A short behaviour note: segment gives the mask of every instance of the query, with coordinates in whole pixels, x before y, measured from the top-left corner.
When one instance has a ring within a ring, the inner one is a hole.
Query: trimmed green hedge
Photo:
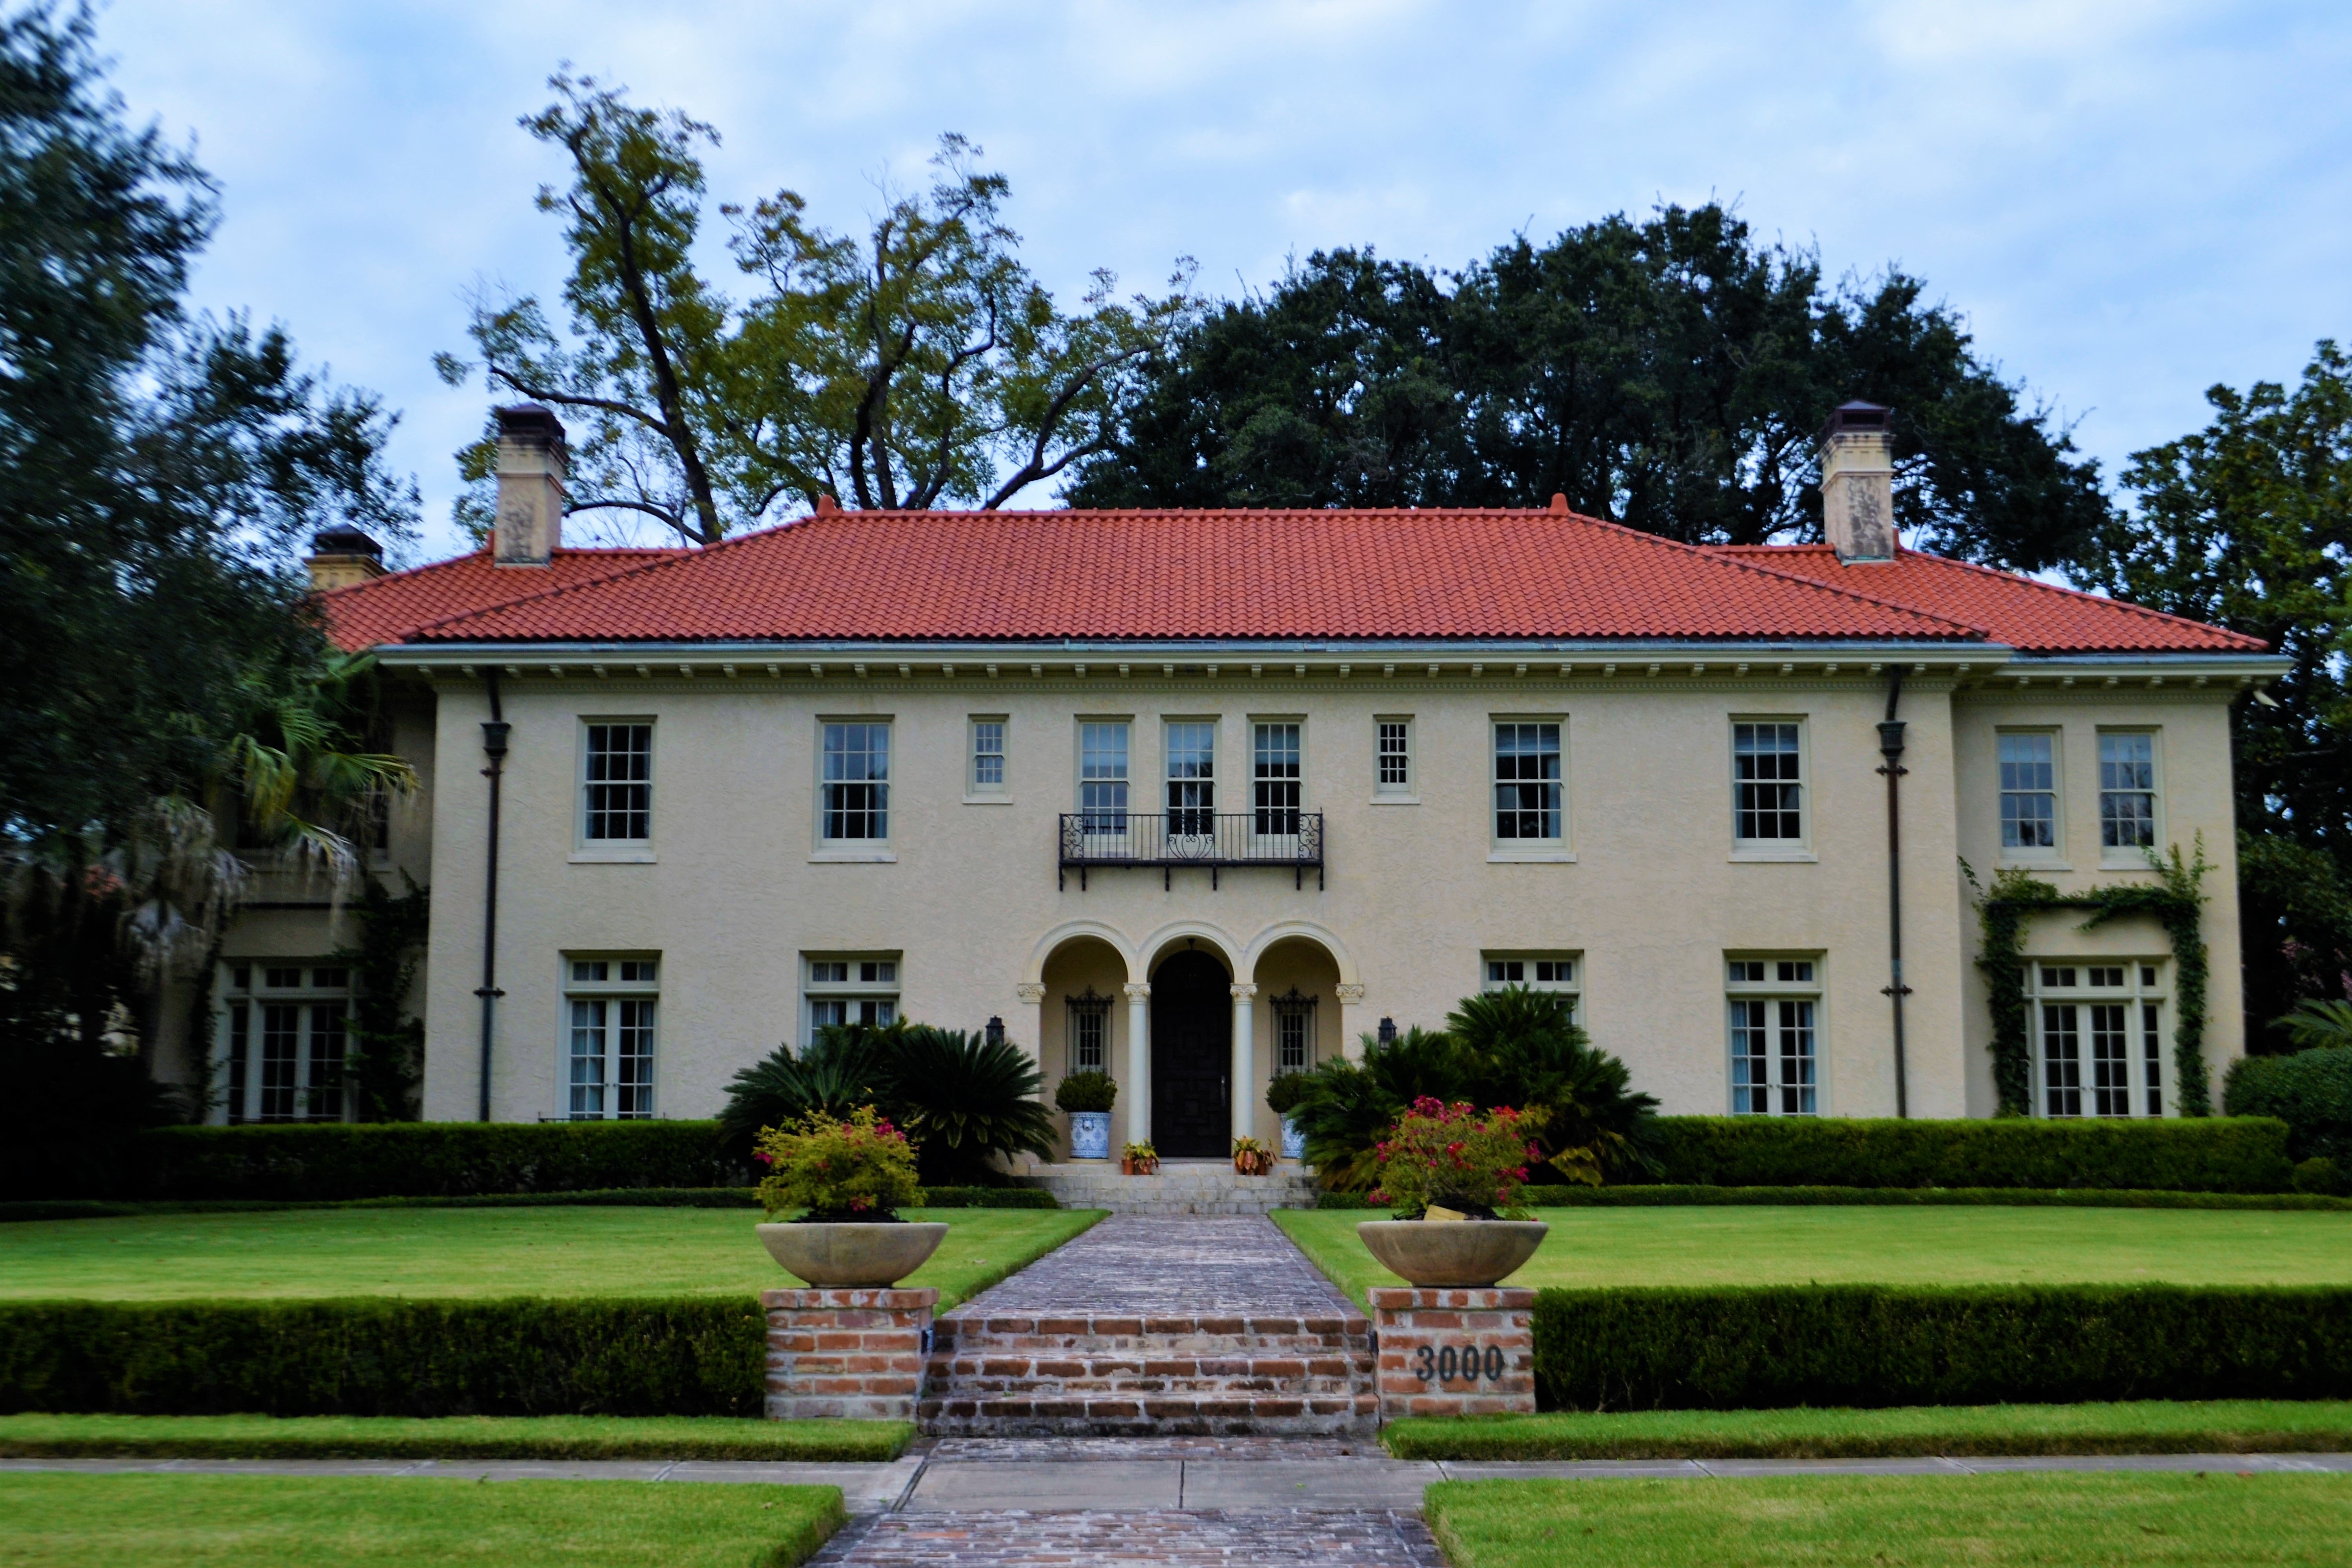
[[[0,1203],[0,1224],[27,1221],[121,1217],[178,1213],[261,1212],[329,1208],[378,1209],[392,1208],[590,1206],[750,1208],[759,1205],[755,1187],[624,1188],[575,1192],[390,1197],[314,1202],[281,1202],[248,1199],[208,1199],[142,1201],[96,1199],[47,1199]],[[1050,1193],[1036,1189],[944,1187],[919,1189],[918,1206],[939,1208],[1057,1209],[1062,1205]]]
[[[1637,1186],[1600,1187],[1530,1186],[1523,1190],[1523,1203],[1531,1207],[1803,1206],[2046,1206],[2151,1209],[2352,1211],[2352,1199],[2305,1193],[2252,1194],[2080,1189]],[[1375,1208],[1360,1192],[1318,1194],[1317,1208],[1339,1210]]]
[[[761,1410],[765,1356],[764,1319],[755,1300],[745,1299],[415,1300],[385,1298],[302,1301],[139,1303],[66,1301],[0,1304],[0,1411],[439,1416],[466,1415],[757,1415]]]
[[[2020,1118],[1947,1120],[1685,1116],[1657,1119],[1660,1184],[1694,1185],[2092,1189],[2258,1193],[2289,1191],[2293,1182],[2285,1124],[2269,1118],[2242,1117],[2142,1121],[2053,1121]]]
[[[1538,1401],[1543,1409],[1856,1407],[2157,1399],[2342,1398],[2352,1396],[2352,1290],[2341,1288],[2210,1288],[2154,1285],[1945,1288],[1858,1286],[1540,1290],[1533,1321]]]
[[[17,1196],[310,1201],[401,1196],[446,1196],[566,1192],[624,1188],[708,1188],[748,1185],[754,1178],[749,1167],[723,1149],[714,1121],[643,1121],[532,1123],[440,1122],[163,1128],[139,1135],[116,1190],[100,1193],[24,1193]]]
[[[2225,1080],[2224,1101],[2232,1116],[2278,1117],[2290,1127],[2289,1153],[2296,1162],[2326,1158],[2345,1172],[2352,1172],[2352,1047],[2307,1049],[2289,1055],[2243,1058],[2232,1066]]]
[[[1054,1210],[1063,1206],[1052,1192],[1037,1188],[997,1187],[920,1187],[916,1206],[929,1208],[976,1208]]]

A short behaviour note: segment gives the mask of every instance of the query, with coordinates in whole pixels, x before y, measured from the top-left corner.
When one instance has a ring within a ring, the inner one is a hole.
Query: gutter
[[[482,984],[476,992],[481,1005],[478,1120],[487,1123],[491,1118],[491,1091],[496,1000],[504,994],[496,983],[498,893],[502,773],[510,725],[503,720],[498,671],[488,673],[487,687],[491,718],[482,723],[483,749],[488,764],[481,771],[488,782],[485,888],[483,921],[484,932]]]
[[[1883,763],[1877,771],[1885,777],[1888,845],[1890,983],[1882,992],[1891,999],[1896,1118],[1908,1118],[1904,999],[1910,993],[1903,975],[1901,846],[1899,824],[1899,779],[1908,772],[1899,763],[1905,749],[1906,722],[1896,718],[1904,673],[1898,666],[1890,675],[1885,720],[1878,726]]]

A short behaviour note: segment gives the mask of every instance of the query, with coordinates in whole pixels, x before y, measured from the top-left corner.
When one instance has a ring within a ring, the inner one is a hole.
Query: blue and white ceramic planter
[[[1110,1131],[1110,1113],[1107,1111],[1093,1112],[1069,1112],[1072,1158],[1084,1160],[1107,1160],[1109,1156]]]
[[[1281,1156],[1286,1160],[1304,1160],[1306,1149],[1305,1132],[1290,1118],[1285,1117],[1282,1122]]]

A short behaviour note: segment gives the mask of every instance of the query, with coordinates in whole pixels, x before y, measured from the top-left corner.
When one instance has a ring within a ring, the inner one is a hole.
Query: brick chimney
[[[340,525],[320,531],[312,536],[313,552],[306,559],[311,589],[321,593],[370,580],[384,574],[381,546],[371,536],[354,527]]]
[[[563,426],[552,411],[534,403],[498,408],[497,513],[492,540],[493,560],[499,566],[545,566],[561,545],[561,527],[565,500],[568,460]]]
[[[1825,534],[1842,563],[1893,561],[1898,545],[1892,510],[1892,465],[1889,425],[1892,408],[1862,402],[1849,402],[1835,409],[1822,430],[1822,477]]]

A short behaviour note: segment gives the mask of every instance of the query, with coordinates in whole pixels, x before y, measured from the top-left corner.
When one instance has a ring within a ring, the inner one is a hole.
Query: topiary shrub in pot
[[[1508,1106],[1481,1113],[1470,1101],[1445,1103],[1427,1095],[1417,1100],[1376,1148],[1380,1175],[1371,1200],[1393,1207],[1396,1219],[1359,1224],[1359,1235],[1379,1262],[1416,1287],[1489,1287],[1521,1268],[1539,1247],[1549,1226],[1528,1218],[1517,1201],[1531,1163],[1541,1155],[1525,1117]]]
[[[770,1168],[757,1193],[771,1219],[754,1227],[761,1243],[780,1265],[810,1286],[821,1288],[888,1287],[914,1271],[939,1246],[948,1228],[944,1223],[904,1223],[895,1211],[914,1203],[918,1194],[917,1150],[903,1133],[869,1105],[857,1108],[845,1120],[815,1110],[782,1127],[762,1130],[755,1143],[754,1158]],[[803,1210],[794,1221],[779,1224],[777,1216]]]
[[[1070,1150],[1073,1159],[1107,1160],[1109,1156],[1110,1112],[1115,1103],[1118,1087],[1109,1075],[1097,1069],[1067,1074],[1055,1089],[1055,1105],[1070,1117]]]
[[[1290,1114],[1305,1098],[1307,1078],[1306,1072],[1296,1071],[1276,1075],[1269,1086],[1266,1097],[1267,1107],[1281,1118],[1282,1131],[1280,1152],[1282,1158],[1294,1161],[1304,1160],[1306,1153],[1306,1129]]]

